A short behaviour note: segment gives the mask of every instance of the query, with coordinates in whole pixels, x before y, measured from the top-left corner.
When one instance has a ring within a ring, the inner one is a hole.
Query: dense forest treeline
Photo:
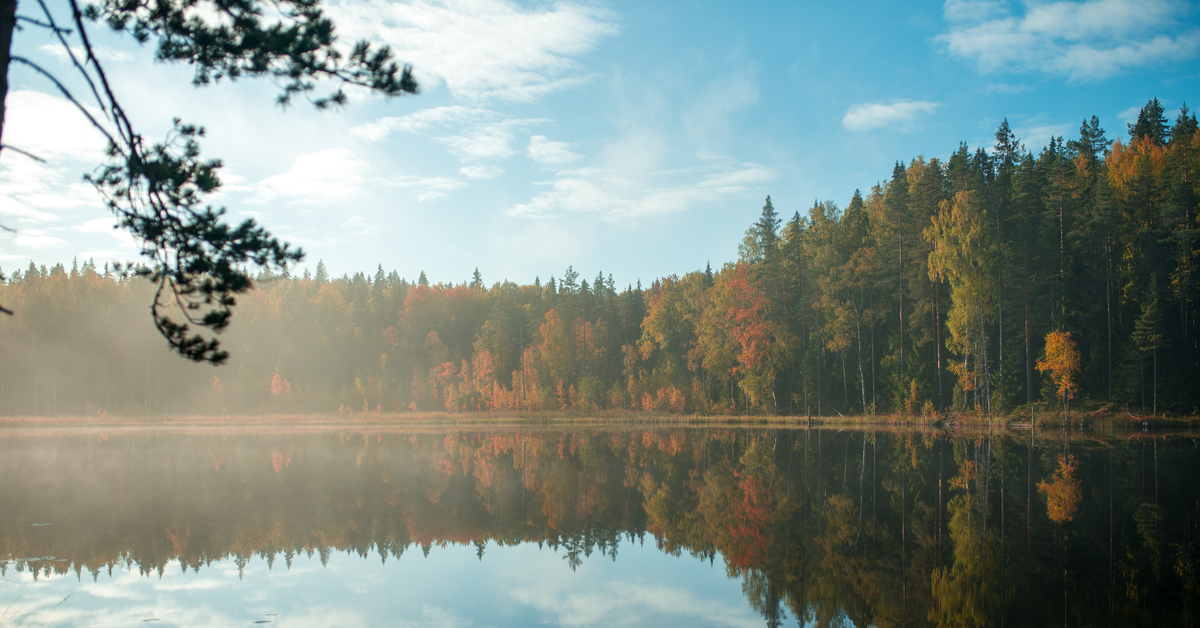
[[[740,578],[748,603],[773,627],[801,618],[819,625],[902,626],[1091,625],[1191,625],[1196,617],[1199,509],[1196,492],[1197,440],[1187,435],[1050,431],[913,431],[678,429],[660,430],[347,432],[290,434],[145,432],[0,439],[0,530],[0,577],[11,571],[94,579],[128,568],[149,576],[169,568],[202,571],[214,562],[262,557],[276,569],[291,568],[294,560],[341,551],[385,561],[450,543],[472,545],[485,563],[493,547],[538,542],[564,553],[564,571],[588,560],[615,560],[628,543],[653,543],[669,553],[723,562],[729,576]]]
[[[1082,123],[1078,138],[1056,137],[1036,153],[1026,149],[1004,121],[990,150],[962,145],[945,161],[920,157],[895,166],[890,179],[852,197],[845,209],[825,200],[786,219],[768,201],[742,241],[737,262],[620,289],[609,274],[589,280],[572,268],[544,282],[485,284],[478,270],[468,284],[435,284],[383,272],[330,278],[320,263],[314,276],[259,276],[256,290],[243,297],[223,344],[232,351],[231,363],[215,370],[187,363],[165,352],[146,315],[151,287],[88,263],[17,271],[0,290],[0,301],[18,313],[0,327],[0,413],[425,411],[638,409],[682,413],[851,415],[864,413],[1027,412],[1038,402],[1055,403],[1059,387],[1037,368],[1049,332],[1067,333],[1078,352],[1077,397],[1143,413],[1195,413],[1200,403],[1200,342],[1197,338],[1197,213],[1200,200],[1200,142],[1195,115],[1184,105],[1172,125],[1157,98],[1143,108],[1127,142],[1108,139],[1096,116]]]

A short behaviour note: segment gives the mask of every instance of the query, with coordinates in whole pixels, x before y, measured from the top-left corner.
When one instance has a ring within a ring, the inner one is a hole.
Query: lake
[[[353,426],[267,429],[211,428],[11,429],[0,431],[0,626],[610,626],[974,626],[1191,625],[1195,622],[1200,500],[1200,433],[997,430],[976,432],[753,428],[466,428]]]

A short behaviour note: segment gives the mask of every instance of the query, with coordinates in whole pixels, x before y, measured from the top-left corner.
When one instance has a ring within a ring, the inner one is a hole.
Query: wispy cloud
[[[67,242],[61,238],[51,235],[44,230],[38,229],[25,229],[18,232],[15,239],[15,244],[19,247],[31,249],[40,249],[55,248],[67,245]]]
[[[1012,131],[1024,145],[1031,147],[1038,147],[1048,145],[1052,137],[1062,137],[1070,139],[1078,136],[1077,127],[1070,124],[1041,124],[1034,123],[1026,125],[1015,125]]]
[[[733,606],[718,600],[697,597],[693,592],[669,586],[644,582],[639,580],[632,582],[601,582],[592,591],[578,592],[559,586],[544,586],[539,589],[518,589],[511,592],[512,597],[522,603],[536,608],[554,617],[560,625],[575,626],[625,625],[644,622],[647,617],[663,616],[690,622],[694,625],[735,628],[748,628],[759,625],[762,621],[745,608]]]
[[[1021,84],[990,84],[983,89],[988,93],[1014,95],[1025,93],[1031,90],[1029,86]]]
[[[486,165],[466,165],[460,168],[459,173],[467,178],[476,179],[492,179],[501,174],[505,171],[498,166]]]
[[[111,216],[107,216],[88,220],[83,223],[70,227],[71,230],[81,233],[92,234],[108,235],[114,239],[118,247],[124,251],[123,255],[127,256],[138,251],[137,242],[127,230],[115,228],[117,221]]]
[[[547,122],[542,119],[510,119],[499,122],[470,126],[457,135],[436,138],[446,145],[449,151],[464,162],[506,158],[515,154],[511,144],[515,138],[515,131],[532,125]]]
[[[465,182],[451,177],[441,176],[424,177],[413,175],[406,175],[389,178],[380,182],[384,186],[415,189],[417,196],[417,200],[421,202],[443,198],[455,190],[466,185]]]
[[[1200,49],[1200,28],[1186,24],[1183,18],[1194,9],[1186,3],[1173,0],[1098,0],[1027,3],[994,2],[975,0],[947,0],[942,11],[950,28],[936,38],[950,54],[974,62],[981,71],[1039,72],[1066,76],[1073,81],[1098,81],[1130,69],[1170,62],[1181,62],[1194,57]]]
[[[759,164],[724,161],[701,168],[656,174],[649,183],[634,180],[614,170],[599,168],[587,168],[562,171],[553,180],[537,184],[546,189],[526,202],[514,206],[507,211],[509,216],[530,218],[560,215],[588,215],[604,220],[631,220],[675,213],[720,202],[756,189],[776,176],[775,170]]]
[[[1138,116],[1145,105],[1143,104],[1137,104],[1121,111],[1117,114],[1118,119],[1129,124],[1136,122]]]
[[[92,51],[98,60],[104,62],[128,62],[133,60],[133,55],[125,51],[117,50],[101,46],[93,46]],[[64,63],[70,60],[67,50],[60,44],[45,44],[39,47],[39,51],[50,53]],[[71,46],[70,51],[74,54],[76,59],[82,60],[86,58],[86,51],[81,46]]]
[[[570,163],[581,158],[582,156],[570,150],[570,144],[559,141],[552,141],[541,135],[532,135],[526,150],[528,157],[538,163],[549,165],[560,165]]]
[[[22,122],[5,127],[7,144],[12,135],[45,157],[49,163],[42,163],[12,151],[4,151],[0,167],[0,223],[12,228],[21,225],[36,226],[59,221],[62,211],[90,207],[102,209],[100,197],[94,187],[78,180],[78,173],[62,163],[75,155],[87,154],[86,149],[59,144],[58,129],[48,127],[44,136],[39,138],[23,126],[28,117],[24,117]],[[72,123],[65,119],[61,125],[68,126]],[[81,145],[88,140],[80,137]],[[20,145],[13,139],[13,145]]]
[[[932,113],[940,103],[924,101],[898,100],[887,103],[859,103],[850,106],[843,118],[842,123],[845,128],[854,131],[864,131],[879,128],[890,128],[900,130],[911,128],[916,122],[920,115]]]
[[[500,114],[493,111],[456,105],[425,109],[403,116],[392,116],[380,118],[379,120],[352,128],[351,133],[368,142],[378,142],[393,132],[418,133],[433,128],[453,124],[459,124],[499,118]]]
[[[385,0],[334,0],[328,8],[341,33],[349,39],[367,38],[390,44],[401,61],[413,64],[418,78],[428,90],[444,84],[455,97],[477,100],[493,99],[532,102],[547,94],[588,80],[587,72],[575,58],[590,51],[605,37],[617,31],[606,12],[590,6],[564,2],[527,8],[504,0],[440,0],[400,2]]]
[[[359,193],[369,164],[347,149],[329,149],[299,156],[288,171],[265,179],[257,185],[257,202],[263,202],[282,197],[304,203],[314,203],[343,202]]]

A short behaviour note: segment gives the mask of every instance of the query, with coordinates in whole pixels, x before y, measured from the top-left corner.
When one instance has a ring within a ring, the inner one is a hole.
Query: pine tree
[[[767,196],[762,212],[758,220],[746,231],[743,241],[739,246],[739,258],[750,263],[758,263],[774,261],[778,246],[778,232],[781,222],[773,206],[770,196]]]
[[[559,292],[562,294],[573,294],[578,293],[579,289],[578,279],[580,274],[573,269],[572,265],[565,271],[562,279],[559,283]]]
[[[1132,337],[1140,353],[1144,355],[1150,354],[1152,361],[1152,410],[1153,416],[1157,416],[1157,399],[1158,351],[1162,342],[1162,322],[1158,301],[1156,279],[1152,277],[1151,286],[1151,296],[1143,305],[1141,315],[1136,322]]]
[[[908,228],[909,188],[906,168],[902,163],[896,162],[885,198],[888,224],[894,229],[896,245],[895,253],[896,257],[895,277],[898,329],[893,376],[893,393],[898,399],[904,395],[908,388],[906,348],[907,339],[906,332],[906,269],[905,232]]]
[[[316,269],[315,281],[319,284],[322,284],[328,282],[330,278],[325,264],[322,259],[318,261]]]
[[[333,24],[316,1],[290,0],[268,3],[251,0],[231,4],[165,0],[149,8],[145,3],[105,0],[80,8],[75,0],[68,1],[72,23],[60,26],[46,2],[39,2],[41,18],[16,14],[17,0],[0,0],[0,149],[4,148],[3,133],[9,69],[16,62],[49,79],[107,141],[108,162],[84,179],[93,184],[118,225],[137,240],[145,261],[131,272],[156,284],[150,308],[154,325],[172,349],[189,360],[221,364],[228,355],[214,336],[228,327],[237,296],[253,287],[251,265],[282,270],[303,259],[303,252],[282,241],[248,218],[235,227],[224,222],[225,208],[212,208],[205,200],[219,189],[221,161],[200,159],[199,139],[205,130],[176,118],[164,143],[147,142],[133,126],[110,83],[89,36],[88,22],[102,22],[115,31],[127,31],[140,43],[157,40],[156,61],[189,63],[194,70],[194,86],[247,77],[265,77],[283,83],[276,103],[287,106],[295,96],[311,96],[321,78],[337,83],[330,93],[309,99],[320,109],[346,104],[345,85],[356,85],[389,97],[418,92],[410,67],[394,63],[391,50],[361,40],[346,52],[338,42]],[[94,102],[86,105],[75,98],[59,78],[32,60],[10,53],[18,17],[31,27],[47,29],[57,39],[86,84]],[[263,13],[286,16],[281,23]]]
[[[1157,98],[1152,98],[1140,111],[1136,123],[1127,125],[1131,142],[1144,138],[1148,138],[1159,146],[1164,146],[1169,139],[1170,131],[1163,106]]]
[[[1068,141],[1068,148],[1072,151],[1081,156],[1090,163],[1096,163],[1104,158],[1113,141],[1105,138],[1105,131],[1101,128],[1099,118],[1093,115],[1090,120],[1084,120],[1081,125],[1079,140]]]

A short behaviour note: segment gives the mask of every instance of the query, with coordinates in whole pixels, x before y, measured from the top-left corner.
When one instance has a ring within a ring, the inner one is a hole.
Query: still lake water
[[[402,431],[365,427],[334,430],[282,431],[211,430],[0,431],[0,626],[610,626],[1072,626],[1193,625],[1200,546],[1200,433],[1019,431],[969,433],[795,429],[421,429]]]

